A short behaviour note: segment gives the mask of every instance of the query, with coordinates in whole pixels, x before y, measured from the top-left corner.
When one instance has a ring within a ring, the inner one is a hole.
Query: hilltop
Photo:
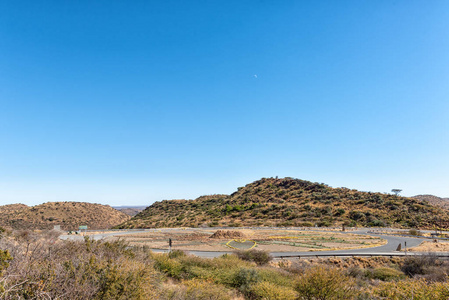
[[[433,226],[433,218],[438,217],[448,217],[448,211],[435,207],[425,201],[388,194],[365,192],[347,188],[333,188],[325,184],[290,178],[263,178],[240,188],[231,195],[217,195],[203,196],[193,200],[165,200],[153,204],[126,222],[118,226],[118,228],[177,227],[220,226],[340,226],[344,223],[348,226],[384,226],[429,228]]]
[[[124,222],[128,220],[129,216],[109,206],[105,205],[80,202],[48,202],[46,203],[30,207],[22,204],[17,204],[0,206],[0,226],[16,229],[53,229],[54,225],[61,225],[61,229],[68,230],[77,230],[79,225],[87,225],[89,229],[105,229]]]
[[[445,209],[449,209],[449,198],[443,198],[432,195],[419,195],[411,197],[417,199],[424,201],[426,201],[432,205],[444,208]]]

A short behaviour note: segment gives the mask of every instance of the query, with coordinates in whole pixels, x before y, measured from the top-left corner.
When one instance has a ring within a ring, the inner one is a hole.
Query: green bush
[[[234,298],[236,296],[232,292],[221,285],[219,285],[205,281],[193,279],[194,280],[183,281],[182,283],[186,288],[184,297],[181,299],[192,300],[229,300]]]
[[[421,234],[421,232],[419,230],[415,229],[410,229],[409,232],[410,235],[416,236],[420,236]]]
[[[8,250],[0,250],[0,277],[2,274],[4,269],[8,268],[9,264],[9,261],[13,259],[12,258],[10,255]]]
[[[384,282],[373,288],[370,292],[374,299],[380,299],[401,300],[405,299],[424,300],[432,299],[433,300],[445,300],[449,299],[449,291],[447,283],[430,283],[423,279],[413,280],[406,280],[395,282]]]
[[[365,215],[363,212],[357,211],[351,211],[349,214],[350,219],[354,220],[355,221],[361,220]]]
[[[401,279],[405,278],[405,274],[399,270],[393,268],[385,267],[379,267],[381,268],[370,269],[366,270],[365,275],[367,277],[373,279],[378,279],[384,281],[388,281]]]
[[[186,256],[186,253],[184,251],[180,250],[171,250],[173,251],[169,252],[168,257],[172,259],[175,258],[182,257]]]
[[[318,227],[328,227],[333,226],[331,225],[333,224],[328,221],[319,221],[317,224]]]
[[[175,259],[170,259],[168,255],[166,254],[160,254],[158,255],[154,255],[156,269],[170,276],[179,279],[182,279],[183,267],[179,261]]]
[[[336,216],[340,216],[344,214],[345,213],[345,209],[341,208],[340,208],[336,210],[335,215]]]
[[[282,269],[266,266],[267,267],[262,267],[258,268],[258,271],[261,281],[264,281],[269,282],[276,285],[277,286],[281,286],[291,288],[293,288],[296,277],[292,274]]]
[[[7,250],[6,251],[0,250],[0,278],[3,274],[3,270],[9,267],[9,261],[13,259],[12,258]],[[3,293],[4,291],[3,283],[0,280],[0,293]]]
[[[299,299],[309,300],[322,299],[355,299],[357,295],[354,279],[346,275],[343,271],[339,269],[321,266],[317,266],[308,270],[300,277],[296,286],[296,290],[299,294]]]
[[[235,287],[244,294],[247,295],[251,294],[252,286],[260,281],[260,277],[258,273],[255,269],[241,268],[234,275],[232,283],[233,287]]]
[[[266,264],[272,260],[272,257],[267,251],[252,249],[251,250],[241,251],[236,251],[235,254],[241,259],[247,261],[252,261],[256,263],[258,265],[262,265]]]
[[[375,227],[383,227],[387,226],[384,224],[386,223],[380,220],[376,219],[371,221],[368,224],[368,226]]]
[[[252,297],[256,299],[271,300],[290,300],[297,299],[297,293],[291,288],[283,286],[279,286],[273,283],[265,281],[261,281],[256,283],[251,286],[250,291]]]

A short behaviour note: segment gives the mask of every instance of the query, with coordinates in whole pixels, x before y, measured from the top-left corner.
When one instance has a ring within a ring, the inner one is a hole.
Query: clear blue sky
[[[428,193],[449,198],[449,1],[382,0],[378,1],[249,1],[171,1],[34,1],[0,0],[0,204],[16,203],[35,204],[50,201],[84,201],[116,205],[145,205],[161,199],[192,198],[211,193],[232,193],[237,188],[262,177],[287,176],[368,191],[388,192],[393,188],[402,188],[405,195]]]

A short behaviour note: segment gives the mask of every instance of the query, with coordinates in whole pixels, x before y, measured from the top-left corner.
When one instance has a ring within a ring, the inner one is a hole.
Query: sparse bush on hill
[[[212,227],[217,226],[308,226],[305,224],[317,224],[321,226],[339,226],[344,223],[349,226],[372,226],[381,227],[387,225],[392,225],[398,227],[415,227],[428,228],[433,226],[433,220],[436,215],[445,219],[448,215],[448,211],[440,209],[420,200],[393,195],[358,191],[345,188],[332,188],[324,184],[289,178],[263,178],[238,189],[232,195],[214,195],[207,197],[203,196],[195,200],[175,200],[156,202],[127,222],[121,224],[116,228],[132,228],[198,226],[205,224]]]
[[[79,225],[87,225],[89,229],[105,229],[124,222],[131,217],[109,206],[105,205],[80,202],[49,202],[31,207],[19,204],[0,206],[0,225],[17,230],[49,230],[53,229],[54,225],[60,225],[62,230],[77,230]]]

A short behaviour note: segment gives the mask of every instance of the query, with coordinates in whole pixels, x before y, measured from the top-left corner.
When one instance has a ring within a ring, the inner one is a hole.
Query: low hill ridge
[[[53,229],[54,225],[61,225],[61,229],[68,230],[76,230],[81,225],[87,225],[89,229],[105,229],[124,222],[128,220],[129,216],[107,205],[96,204],[83,202],[48,202],[42,204],[30,207],[22,204],[17,204],[0,206],[0,226],[16,229]]]
[[[426,194],[422,195],[418,195],[411,197],[419,200],[426,201],[432,205],[444,208],[445,209],[449,209],[449,198],[444,198],[435,196],[433,195]]]
[[[354,189],[343,188],[333,188],[325,184],[290,178],[263,178],[242,187],[230,195],[217,195],[203,196],[193,200],[166,200],[154,203],[128,221],[116,227],[119,228],[177,227],[218,226],[338,226],[344,224],[351,226],[386,226],[431,228],[435,217],[448,217],[448,211],[435,207],[425,201],[388,194],[358,191]]]

